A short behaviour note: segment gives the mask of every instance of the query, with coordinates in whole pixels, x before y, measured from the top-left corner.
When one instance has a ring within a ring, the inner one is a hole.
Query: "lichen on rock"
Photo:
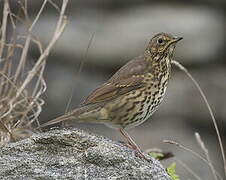
[[[97,180],[106,179],[139,179],[162,180],[169,180],[171,179],[158,161],[150,157],[152,161],[148,162],[135,156],[134,152],[123,145],[103,137],[99,136],[76,129],[66,129],[62,130],[54,129],[47,132],[36,134],[27,139],[14,143],[8,144],[0,149],[0,179],[66,179],[91,180],[99,179]]]

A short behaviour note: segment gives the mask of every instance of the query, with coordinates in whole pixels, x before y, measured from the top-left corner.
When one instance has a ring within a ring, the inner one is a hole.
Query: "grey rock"
[[[110,140],[106,138],[87,133],[78,129],[68,130],[59,130],[55,129],[45,133],[36,134],[25,140],[19,142],[8,144],[0,149],[0,179],[24,179],[22,180],[31,179],[79,179],[77,180],[90,179],[140,179],[163,180],[169,180],[171,179],[158,161],[152,158],[148,162],[135,156],[132,150],[128,149],[123,145]]]

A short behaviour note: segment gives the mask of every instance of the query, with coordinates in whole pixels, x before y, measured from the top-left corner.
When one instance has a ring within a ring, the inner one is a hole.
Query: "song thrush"
[[[142,123],[150,117],[158,107],[162,101],[165,93],[170,76],[171,70],[171,62],[175,46],[178,41],[182,39],[181,37],[175,37],[166,33],[159,33],[151,39],[144,53],[130,61],[121,68],[105,83],[92,92],[80,106],[74,110],[48,122],[39,127],[42,127],[68,120],[75,120],[83,122],[103,123],[108,126],[118,129],[128,142],[128,145],[136,151],[137,155],[146,159],[139,148],[125,130],[129,128],[134,127]]]

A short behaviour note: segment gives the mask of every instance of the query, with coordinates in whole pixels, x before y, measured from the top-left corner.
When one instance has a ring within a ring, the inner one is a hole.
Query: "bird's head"
[[[182,39],[184,38],[180,37],[176,37],[171,35],[172,34],[162,33],[158,33],[151,39],[147,48],[146,51],[148,51],[152,57],[156,57],[156,59],[160,58],[165,55],[167,55],[171,59],[173,55],[173,53],[176,43]]]

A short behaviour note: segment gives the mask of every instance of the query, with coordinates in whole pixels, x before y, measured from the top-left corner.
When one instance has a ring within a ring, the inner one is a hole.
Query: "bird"
[[[127,132],[128,129],[138,126],[149,118],[158,108],[164,97],[171,74],[171,62],[173,57],[176,44],[184,38],[175,36],[171,34],[162,32],[155,35],[151,38],[145,51],[140,55],[131,60],[123,66],[107,81],[94,90],[88,96],[79,106],[79,107],[65,114],[47,122],[39,126],[40,128],[61,122],[71,120],[79,122],[102,123],[119,131],[123,135],[127,142],[126,141],[127,146],[133,149],[137,155],[141,158],[147,159],[139,147]]]

